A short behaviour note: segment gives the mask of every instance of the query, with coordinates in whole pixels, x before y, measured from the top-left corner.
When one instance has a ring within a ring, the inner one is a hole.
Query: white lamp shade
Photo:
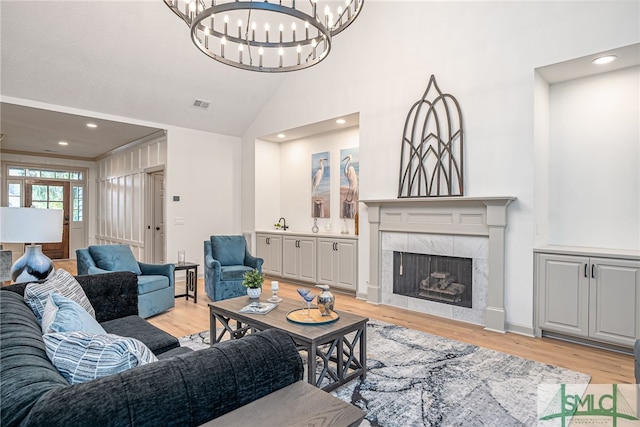
[[[63,210],[55,209],[22,208],[8,207],[0,207],[0,242],[5,243],[53,243],[62,241],[63,223]]]

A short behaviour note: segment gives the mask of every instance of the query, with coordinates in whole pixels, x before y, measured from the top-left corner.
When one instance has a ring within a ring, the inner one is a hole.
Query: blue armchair
[[[89,274],[98,274],[113,271],[133,271],[138,277],[138,314],[143,318],[147,318],[165,311],[175,306],[174,264],[166,264],[160,265],[142,263],[137,261],[128,245],[97,245],[76,250],[78,275]]]
[[[204,241],[205,291],[211,300],[216,301],[246,295],[246,288],[242,285],[244,273],[255,269],[262,273],[263,259],[252,256],[248,250],[244,237],[240,235],[232,236],[211,236],[210,240]]]

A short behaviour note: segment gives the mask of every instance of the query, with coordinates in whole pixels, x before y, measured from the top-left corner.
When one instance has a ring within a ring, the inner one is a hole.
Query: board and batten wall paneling
[[[145,261],[145,201],[147,197],[145,183],[146,169],[166,166],[166,137],[163,135],[146,142],[138,144],[126,150],[114,154],[99,161],[98,190],[99,208],[97,214],[98,232],[96,238],[97,244],[115,244],[120,243],[130,245],[136,258],[141,261]]]

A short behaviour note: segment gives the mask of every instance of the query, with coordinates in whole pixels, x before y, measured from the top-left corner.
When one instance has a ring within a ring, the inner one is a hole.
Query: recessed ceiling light
[[[281,133],[276,135],[278,136],[276,137],[281,138],[285,138],[286,136],[285,134]]]
[[[601,65],[606,64],[612,62],[617,59],[617,56],[613,55],[609,55],[605,56],[599,57],[592,61],[593,64]]]
[[[338,124],[345,124],[346,122],[346,120],[341,118],[342,119],[337,119],[336,122]]]
[[[68,142],[64,141],[60,141],[59,140],[58,145],[65,146],[69,145],[68,144]]]
[[[86,126],[90,128],[97,128],[97,125],[94,123],[87,123]]]

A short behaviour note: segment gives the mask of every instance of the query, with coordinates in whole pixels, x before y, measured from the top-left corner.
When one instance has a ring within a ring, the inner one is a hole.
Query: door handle
[[[594,278],[595,278],[595,264],[592,264],[591,269],[591,277]]]
[[[157,225],[155,228],[156,231],[159,231],[160,229],[159,225],[158,227]]]
[[[584,277],[587,278],[588,278],[588,264],[585,264],[584,267]]]

